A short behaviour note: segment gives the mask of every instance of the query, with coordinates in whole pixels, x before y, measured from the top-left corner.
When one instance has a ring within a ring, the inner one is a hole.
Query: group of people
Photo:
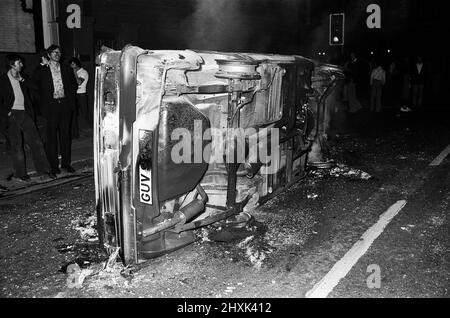
[[[41,178],[56,179],[58,174],[62,173],[61,169],[69,173],[74,173],[75,169],[71,166],[71,151],[72,137],[77,137],[78,132],[77,117],[77,110],[90,123],[87,104],[86,86],[88,81],[88,73],[82,68],[79,60],[75,58],[70,60],[70,66],[61,62],[62,51],[58,45],[52,45],[41,53],[41,64],[35,69],[31,78],[27,77],[23,72],[24,62],[21,56],[13,53],[7,54],[5,59],[7,72],[0,76],[0,130],[5,134],[9,144],[12,158],[13,172],[13,178],[27,182],[31,180],[26,168],[26,161],[24,147],[26,143],[30,148],[37,175]],[[37,112],[45,119],[45,138],[42,139],[36,123]],[[59,154],[61,158],[61,165],[59,159]]]
[[[378,60],[374,58],[370,63],[366,63],[360,60],[355,53],[351,53],[350,60],[346,63],[344,67],[347,73],[346,98],[349,106],[348,109],[350,113],[355,113],[364,107],[360,103],[362,92],[367,90],[367,83],[370,102],[370,111],[377,113],[381,112],[383,105],[383,95],[388,85],[390,102],[394,104],[401,103],[400,111],[407,112],[420,109],[423,105],[425,84],[428,73],[421,56],[417,57],[415,63],[411,66],[408,61],[404,62],[399,68],[394,61],[387,68]]]

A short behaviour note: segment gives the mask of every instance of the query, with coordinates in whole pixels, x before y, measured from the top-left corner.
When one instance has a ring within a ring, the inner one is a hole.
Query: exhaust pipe
[[[201,200],[197,199],[194,200],[182,208],[178,211],[176,211],[173,218],[157,224],[150,228],[143,231],[142,234],[144,238],[168,229],[177,225],[182,225],[192,219],[197,215],[202,212],[205,208],[206,203],[208,199],[207,195],[203,188],[199,184],[196,189],[201,197]]]

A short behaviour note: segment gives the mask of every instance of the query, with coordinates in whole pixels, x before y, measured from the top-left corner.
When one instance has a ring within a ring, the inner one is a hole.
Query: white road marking
[[[444,149],[442,153],[429,165],[431,166],[439,166],[443,161],[450,153],[450,145],[445,149]]]
[[[340,261],[336,263],[326,276],[323,277],[311,290],[306,293],[306,298],[326,298],[338,284],[341,279],[345,277],[352,268],[357,262],[367,251],[378,236],[383,232],[386,227],[392,220],[403,208],[407,202],[404,200],[397,202],[381,215],[377,223],[367,230],[362,236],[346,254]]]

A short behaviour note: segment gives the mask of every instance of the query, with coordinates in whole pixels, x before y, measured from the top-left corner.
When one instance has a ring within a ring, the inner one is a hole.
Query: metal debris
[[[331,170],[330,173],[331,176],[339,177],[342,176],[346,177],[357,178],[365,180],[369,180],[372,176],[369,174],[361,170],[353,168],[351,168],[341,164]]]
[[[327,175],[338,178],[341,177],[345,177],[353,179],[369,180],[373,177],[371,175],[361,170],[354,168],[349,167],[343,164],[337,164],[337,166],[331,169],[315,170],[311,171],[312,175],[319,177],[322,177]]]
[[[242,241],[237,245],[239,248],[243,248],[248,244],[254,239],[254,236],[251,236],[247,238]]]
[[[73,229],[79,231],[81,238],[86,241],[93,242],[98,240],[98,233],[96,229],[97,217],[92,215],[85,218],[78,218],[73,221],[72,222]]]
[[[266,258],[266,254],[264,252],[257,249],[251,246],[247,246],[246,249],[246,255],[250,261],[256,269],[261,269],[263,262]]]
[[[113,271],[116,264],[116,261],[119,254],[120,249],[118,246],[112,254],[111,252],[111,254],[107,262],[106,262],[104,270],[107,272],[111,272]]]

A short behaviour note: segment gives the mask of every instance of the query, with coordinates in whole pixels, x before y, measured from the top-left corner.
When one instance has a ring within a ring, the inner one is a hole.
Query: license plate
[[[140,167],[139,170],[140,181],[139,185],[140,193],[140,202],[148,205],[152,205],[152,171],[150,170],[145,170]]]

